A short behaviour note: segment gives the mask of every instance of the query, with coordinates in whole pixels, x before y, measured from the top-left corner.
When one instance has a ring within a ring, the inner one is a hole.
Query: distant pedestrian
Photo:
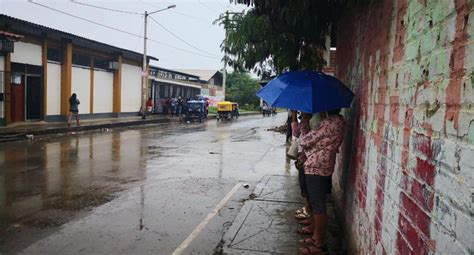
[[[181,96],[179,96],[177,100],[176,110],[175,112],[176,116],[181,117],[183,106],[183,100]]]
[[[165,117],[168,113],[168,104],[167,106],[168,101],[167,98],[163,98],[161,101],[161,103],[163,110],[163,115],[165,115]]]
[[[152,97],[149,97],[149,98],[146,103],[146,111],[147,109],[146,114],[148,115],[152,113],[153,107],[154,105]]]
[[[72,116],[74,115],[76,119],[77,125],[78,126],[80,126],[79,122],[78,109],[78,105],[81,103],[74,92],[69,99],[69,114],[67,122],[68,126],[70,126],[70,121]]]
[[[177,103],[177,102],[176,98],[171,98],[170,103],[170,114],[172,118],[175,114]]]

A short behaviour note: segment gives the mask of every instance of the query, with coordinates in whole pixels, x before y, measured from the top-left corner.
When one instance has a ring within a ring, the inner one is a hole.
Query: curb
[[[169,123],[173,120],[170,119],[152,119],[148,120],[142,120],[122,122],[109,123],[93,125],[70,127],[64,127],[54,128],[39,130],[33,130],[26,132],[12,132],[0,133],[0,143],[4,142],[8,142],[28,139],[29,134],[35,136],[46,135],[71,132],[76,132],[93,130],[107,128],[111,128],[142,125],[151,124]]]
[[[241,113],[240,112],[239,117],[242,116],[246,116],[261,115],[261,113],[259,112],[243,112],[245,113]],[[209,114],[207,118],[210,119],[216,119],[217,115],[218,114]]]
[[[0,133],[0,143],[16,141],[25,140],[29,139],[29,135],[37,136],[55,134],[73,132],[77,132],[93,130],[107,128],[112,128],[143,125],[152,124],[170,123],[174,120],[170,119],[166,119],[161,118],[157,119],[141,120],[131,121],[110,123],[91,125],[75,127],[62,127],[45,129],[33,130],[26,132],[10,132]],[[246,112],[239,115],[241,116],[245,116],[260,115],[260,112]],[[207,119],[215,119],[217,115],[209,115]]]

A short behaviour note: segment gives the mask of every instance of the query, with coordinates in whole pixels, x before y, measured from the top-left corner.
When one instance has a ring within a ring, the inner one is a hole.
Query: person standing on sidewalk
[[[154,102],[153,101],[152,97],[149,97],[149,98],[146,103],[146,115],[150,115],[153,111]]]
[[[177,115],[180,119],[181,117],[183,105],[183,100],[181,96],[179,96],[177,100],[177,104],[175,113],[176,117]]]
[[[170,116],[173,117],[175,116],[176,106],[177,106],[177,102],[176,97],[175,99],[174,97],[170,99]]]
[[[310,216],[312,210],[310,205],[304,170],[304,163],[306,160],[306,155],[301,146],[299,146],[297,159],[295,165],[298,171],[298,180],[302,196],[305,200],[305,206],[295,212],[295,218],[299,221],[298,223],[302,225],[307,225],[296,231],[300,234],[310,234],[314,233],[314,225],[312,220]],[[301,121],[298,123],[297,112],[292,110],[291,119],[291,125],[293,132],[294,137],[293,142],[297,142],[298,139],[306,134],[310,131],[310,124],[311,114],[305,113],[301,113]]]
[[[161,102],[162,107],[163,111],[163,115],[166,116],[168,115],[168,98],[166,97],[162,99]]]
[[[304,163],[304,170],[309,200],[312,211],[312,217],[315,230],[312,238],[300,240],[300,244],[305,245],[299,250],[304,254],[317,254],[327,251],[326,238],[326,233],[328,218],[326,208],[326,195],[331,187],[331,177],[334,171],[336,156],[343,141],[345,124],[344,118],[339,113],[339,109],[320,114],[321,120],[314,129],[301,137],[300,144],[302,146],[306,156]]]
[[[70,126],[70,123],[72,115],[74,115],[76,119],[77,125],[78,126],[80,126],[79,122],[78,109],[78,105],[81,103],[74,92],[69,99],[69,112],[68,116],[67,125]]]

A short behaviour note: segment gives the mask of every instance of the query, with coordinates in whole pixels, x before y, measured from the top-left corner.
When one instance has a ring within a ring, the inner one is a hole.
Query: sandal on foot
[[[312,238],[303,238],[305,239],[301,239],[297,242],[300,242],[298,243],[305,246],[309,245],[313,245],[316,241]]]
[[[300,214],[307,214],[306,209],[307,208],[303,207],[295,211],[295,215]]]
[[[312,222],[309,218],[307,219],[306,219],[298,221],[298,224],[305,225],[305,226],[313,224],[312,223]]]
[[[307,227],[303,227],[299,229],[298,228],[297,233],[300,234],[304,235],[307,234],[314,234],[314,230],[311,230]]]
[[[325,254],[327,251],[327,247],[325,244],[321,245],[319,245],[312,243],[314,244],[308,245],[310,246],[305,246],[300,248],[300,253],[303,254]]]
[[[305,213],[300,213],[302,214],[297,214],[293,217],[297,220],[303,220],[308,218],[309,216],[309,215]]]

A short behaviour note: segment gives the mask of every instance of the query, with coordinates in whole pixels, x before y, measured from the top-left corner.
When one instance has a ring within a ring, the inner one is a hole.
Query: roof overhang
[[[154,80],[156,81],[170,84],[179,85],[187,87],[196,88],[201,89],[202,87],[202,86],[195,84],[190,84],[190,83],[173,80],[163,79],[155,77],[149,77],[149,79]]]
[[[8,32],[4,31],[0,31],[0,38],[6,38],[13,41],[17,41],[23,38],[24,36]]]
[[[6,15],[0,13],[0,27],[12,34],[15,33],[20,33],[24,35],[29,35],[39,37],[43,37],[59,41],[70,41],[75,45],[84,48],[92,49],[110,54],[121,54],[123,57],[134,60],[143,60],[143,54],[93,40],[73,34],[62,31],[52,28],[30,22]],[[158,58],[151,56],[147,56],[148,60],[154,60],[158,61]]]

